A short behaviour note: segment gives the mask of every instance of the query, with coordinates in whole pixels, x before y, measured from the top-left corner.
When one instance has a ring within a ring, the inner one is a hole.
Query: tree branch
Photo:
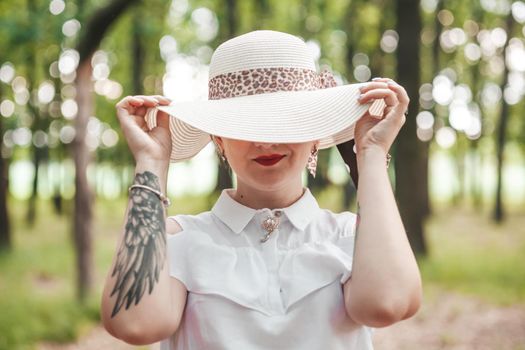
[[[133,4],[138,2],[138,0],[114,0],[107,5],[107,6],[100,8],[93,13],[86,22],[85,28],[82,32],[76,49],[79,53],[79,66],[96,50],[110,26],[114,23],[127,8]]]

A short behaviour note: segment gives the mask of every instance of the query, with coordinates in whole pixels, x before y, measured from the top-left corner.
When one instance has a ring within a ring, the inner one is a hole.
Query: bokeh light
[[[418,127],[416,130],[416,135],[420,141],[427,142],[432,140],[434,133],[433,129],[423,129]]]
[[[465,45],[464,50],[464,54],[466,58],[468,63],[473,64],[477,63],[481,57],[481,49],[477,44],[473,43],[469,43]]]
[[[48,145],[48,136],[45,132],[41,130],[37,130],[33,135],[32,141],[34,146],[38,148],[42,148]]]
[[[29,128],[25,127],[22,127],[15,129],[12,134],[12,139],[15,145],[22,147],[27,147],[31,144],[32,138],[32,134]]]
[[[162,79],[163,85],[163,94],[170,99],[182,102],[187,101],[204,100],[208,98],[208,75],[209,69],[207,65],[202,64],[198,58],[193,56],[178,55],[166,63],[166,73]]]
[[[441,147],[446,149],[452,147],[455,143],[457,138],[456,133],[453,128],[447,127],[446,126],[437,130],[435,137],[437,144]]]
[[[196,9],[192,12],[191,17],[192,22],[196,25],[196,35],[198,39],[204,42],[208,42],[212,40],[217,36],[219,27],[218,20],[214,12],[209,9],[205,7],[201,7]]]
[[[75,100],[71,99],[67,99],[62,102],[61,107],[61,112],[64,117],[64,118],[69,120],[73,119],[77,116],[78,110],[78,106]]]
[[[38,99],[39,103],[43,104],[47,104],[51,102],[54,99],[55,95],[55,88],[51,81],[45,81],[40,84],[40,85],[38,89]]]
[[[54,15],[58,15],[62,13],[64,11],[65,7],[66,6],[64,1],[62,0],[52,0],[49,5],[49,11]]]
[[[498,104],[502,97],[502,92],[500,88],[496,83],[490,82],[486,82],[483,86],[481,94],[481,103],[484,105],[482,106],[490,108]]]
[[[448,76],[440,74],[434,78],[432,85],[433,87],[432,91],[432,95],[434,99],[438,104],[446,106],[452,101],[454,89],[454,84]]]
[[[509,0],[480,0],[480,3],[482,7],[485,11],[490,12],[501,15],[505,15],[509,13],[510,9],[510,4]]]
[[[369,67],[365,65],[359,65],[354,69],[353,74],[354,78],[359,82],[365,82],[371,79],[371,71]]]
[[[51,63],[49,69],[49,73],[52,78],[59,78],[60,76],[60,71],[58,65],[58,61],[55,61]]]
[[[387,53],[391,53],[395,51],[397,48],[399,37],[398,33],[394,30],[386,30],[383,34],[383,35],[380,42],[380,46],[383,51]]]
[[[81,27],[81,23],[76,19],[71,19],[63,23],[62,29],[62,33],[67,37],[72,37],[76,35],[80,29]]]
[[[525,21],[525,3],[521,1],[514,1],[511,7],[512,14],[514,19],[519,23],[524,23]]]
[[[5,62],[0,68],[0,80],[4,83],[9,84],[14,77],[15,75],[15,69],[13,65],[9,62]]]
[[[68,49],[61,53],[59,60],[58,65],[59,70],[61,74],[66,75],[73,73],[76,69],[78,65],[79,61],[79,54],[76,50],[70,49]]]
[[[451,26],[454,21],[454,16],[451,11],[450,11],[447,9],[442,9],[444,10],[440,10],[437,16],[441,24],[446,27]]]
[[[117,144],[119,139],[118,134],[115,130],[111,129],[107,129],[105,130],[104,130],[101,136],[101,141],[103,146],[107,148],[109,148],[113,147]]]
[[[352,65],[355,67],[362,65],[368,66],[369,64],[369,56],[364,53],[357,53],[353,56],[352,61]]]
[[[177,54],[178,46],[176,39],[173,36],[169,35],[165,35],[160,39],[159,44],[160,52],[162,59],[166,62],[167,62],[173,58]]]
[[[13,115],[13,114],[15,110],[15,103],[7,98],[0,103],[0,113],[3,117],[7,118]]]
[[[425,129],[432,129],[434,125],[434,116],[431,112],[427,111],[421,111],[416,117],[416,123],[418,127],[418,128]]]
[[[59,138],[60,136],[60,141],[64,144],[68,144],[72,142],[75,138],[76,132],[73,126],[69,125],[66,125],[61,128]]]

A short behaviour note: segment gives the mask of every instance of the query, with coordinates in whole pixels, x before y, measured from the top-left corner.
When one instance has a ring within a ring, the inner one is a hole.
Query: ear
[[[222,137],[217,136],[213,135],[211,137],[213,142],[215,143],[216,147],[218,147],[220,148],[219,151],[224,150],[223,140]]]

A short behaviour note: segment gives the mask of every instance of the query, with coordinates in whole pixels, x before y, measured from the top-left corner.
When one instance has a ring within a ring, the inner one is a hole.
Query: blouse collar
[[[235,233],[238,234],[243,231],[246,226],[253,218],[257,212],[261,212],[269,209],[262,209],[258,210],[250,208],[236,201],[229,195],[227,189],[223,191],[212,209],[212,213],[216,216]],[[282,210],[293,225],[300,230],[304,230],[320,209],[316,200],[307,187],[302,196],[294,203],[290,206],[285,208],[272,210]]]

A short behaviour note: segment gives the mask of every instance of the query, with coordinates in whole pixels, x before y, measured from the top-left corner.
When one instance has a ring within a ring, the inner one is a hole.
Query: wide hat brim
[[[176,162],[192,158],[211,141],[211,135],[254,142],[283,143],[299,143],[320,140],[319,148],[324,149],[352,139],[354,135],[354,125],[372,105],[358,103],[359,89],[363,84],[349,84],[330,88],[308,91],[291,91],[268,93],[215,100],[209,100],[194,102],[174,103],[168,106],[160,106],[150,109],[146,116],[146,122],[150,129],[156,126],[156,115],[159,110],[171,115],[169,124],[172,140],[171,161]]]

